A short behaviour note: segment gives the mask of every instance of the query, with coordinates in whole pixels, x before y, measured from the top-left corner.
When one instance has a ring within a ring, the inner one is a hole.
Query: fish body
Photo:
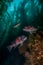
[[[22,40],[20,37],[17,39],[16,40],[14,43],[7,47],[10,52],[12,49],[12,48],[16,48],[18,45],[20,47],[25,43],[23,42],[27,40],[27,37],[24,37],[24,35]]]
[[[16,28],[21,25],[20,23],[16,25],[13,27]]]

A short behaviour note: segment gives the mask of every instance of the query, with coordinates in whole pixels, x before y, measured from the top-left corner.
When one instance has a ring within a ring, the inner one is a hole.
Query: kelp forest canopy
[[[27,26],[27,25],[32,25],[36,27],[39,27],[41,29],[43,27],[43,0],[0,0],[0,46],[2,46],[4,42],[5,43],[6,42],[7,45],[10,41],[14,40],[17,36],[18,35],[23,33],[21,33],[22,32],[21,29],[22,29],[22,27]],[[20,23],[21,25],[16,28],[14,28],[15,25]],[[6,42],[6,41],[8,41]],[[7,43],[8,42],[8,43]]]

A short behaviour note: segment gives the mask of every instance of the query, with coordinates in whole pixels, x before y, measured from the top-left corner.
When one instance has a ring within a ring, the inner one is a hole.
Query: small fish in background
[[[14,28],[16,28],[22,24],[20,23],[19,23],[15,25]]]
[[[28,32],[31,34],[37,31],[37,28],[35,28],[32,26],[27,26],[23,28],[23,31]]]

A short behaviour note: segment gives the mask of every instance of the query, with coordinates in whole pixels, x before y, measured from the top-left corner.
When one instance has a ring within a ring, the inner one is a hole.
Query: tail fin
[[[8,46],[7,48],[9,51],[10,53],[12,49],[12,48],[13,47]]]

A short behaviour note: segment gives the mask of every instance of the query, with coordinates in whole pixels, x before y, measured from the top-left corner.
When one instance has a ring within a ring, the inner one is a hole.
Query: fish
[[[23,27],[23,31],[28,32],[31,34],[37,31],[37,28],[36,28],[29,26],[24,28]]]
[[[25,43],[23,42],[27,40],[27,38],[26,36],[23,40],[19,41],[17,40],[12,44],[7,47],[10,53],[13,47],[15,49],[17,47],[20,47]]]
[[[19,23],[15,25],[14,28],[16,28],[22,24],[20,23]]]
[[[21,47],[23,45],[23,41],[22,41],[20,42],[19,42],[15,44],[15,43],[7,47],[9,51],[10,53],[13,47],[15,49],[17,47]]]

